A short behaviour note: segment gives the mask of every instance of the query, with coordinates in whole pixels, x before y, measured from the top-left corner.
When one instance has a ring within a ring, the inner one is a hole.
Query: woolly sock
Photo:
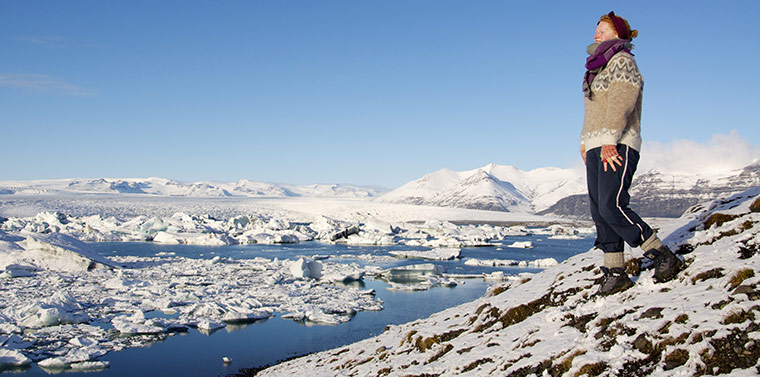
[[[656,233],[653,233],[645,242],[640,245],[641,250],[645,252],[652,250],[656,250],[660,249],[663,245],[662,241],[657,237]]]
[[[604,266],[608,268],[624,268],[624,252],[604,252]]]

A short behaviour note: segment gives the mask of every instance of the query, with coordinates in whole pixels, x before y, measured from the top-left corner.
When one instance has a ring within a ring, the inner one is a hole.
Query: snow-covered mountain
[[[721,195],[739,192],[755,186],[760,186],[760,163],[755,162],[741,169],[727,171],[722,174],[705,174],[699,171],[685,172],[665,172],[654,169],[639,173],[635,176],[631,189],[631,205],[640,215],[648,217],[678,217],[688,208],[698,203],[716,198]],[[588,217],[588,199],[584,192],[564,198],[539,214],[548,214],[575,217]]]
[[[381,202],[416,204],[449,207],[546,214],[577,217],[588,217],[588,202],[586,191],[585,172],[575,169],[543,168],[526,171],[510,166],[491,164],[478,169],[460,172],[443,169],[406,184],[378,198]],[[717,174],[697,171],[683,172],[662,172],[654,169],[637,174],[631,187],[632,205],[643,217],[678,217],[689,207],[702,201],[713,199],[721,194],[738,192],[760,184],[760,163],[756,162],[740,169]]]
[[[544,210],[564,197],[585,192],[585,176],[583,172],[571,169],[543,168],[526,171],[510,166],[491,164],[481,168],[462,172],[455,172],[448,169],[443,169],[406,184],[382,196],[378,200],[383,202],[417,204],[450,207],[493,210],[530,213]]]
[[[379,188],[337,184],[293,185],[265,183],[248,180],[240,180],[236,182],[182,182],[161,178],[123,178],[117,179],[107,178],[97,179],[67,179],[24,181],[0,181],[0,194],[8,195],[17,194],[93,193],[124,194],[137,194],[159,196],[205,197],[271,197],[282,198],[303,196],[308,197],[329,197],[362,198],[378,196],[386,191]]]

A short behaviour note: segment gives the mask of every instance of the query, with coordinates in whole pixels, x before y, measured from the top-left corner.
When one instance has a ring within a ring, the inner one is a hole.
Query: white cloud
[[[730,171],[742,168],[754,162],[760,161],[760,147],[754,146],[739,137],[735,130],[727,135],[723,134],[715,134],[705,145],[689,140],[676,140],[670,143],[646,142],[642,145],[641,159],[637,170],[642,172],[652,169],[656,169],[663,172],[690,172],[706,174],[724,174]]]
[[[57,94],[73,96],[86,96],[95,95],[92,91],[75,85],[64,82],[50,76],[39,74],[0,74],[0,87],[5,87],[24,90],[31,92],[51,94]]]

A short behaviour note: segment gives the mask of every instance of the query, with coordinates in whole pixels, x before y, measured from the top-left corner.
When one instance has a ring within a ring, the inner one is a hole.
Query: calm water
[[[188,333],[175,335],[146,347],[109,353],[100,360],[110,361],[110,368],[100,372],[80,373],[63,373],[67,376],[109,377],[114,376],[161,376],[172,375],[195,376],[223,376],[236,373],[239,369],[271,364],[291,357],[341,346],[382,333],[387,324],[400,324],[426,317],[441,310],[471,301],[483,295],[488,285],[480,279],[470,279],[453,288],[435,288],[428,291],[403,292],[386,290],[387,284],[365,278],[365,288],[374,288],[386,308],[378,312],[360,312],[347,323],[335,326],[321,325],[308,325],[275,317],[258,323],[237,327],[230,326],[207,336],[192,328]],[[168,253],[191,258],[212,258],[216,256],[243,259],[261,257],[286,259],[304,256],[343,254],[354,255],[369,254],[384,255],[393,250],[420,250],[420,247],[391,246],[381,247],[374,246],[364,247],[307,242],[293,245],[241,245],[216,247],[176,245],[161,245],[150,243],[100,243],[92,245],[104,256],[154,256],[160,253]],[[488,273],[499,270],[512,274],[538,271],[515,267],[469,267],[462,263],[468,258],[492,259],[532,260],[552,257],[561,262],[573,255],[588,250],[593,244],[593,236],[577,240],[552,240],[542,236],[510,237],[506,244],[518,241],[533,241],[534,249],[517,249],[502,247],[463,248],[461,260],[433,262],[444,267],[448,273]],[[49,375],[34,364],[31,368],[13,375],[28,377]],[[421,260],[399,259],[382,266],[386,267],[426,262]],[[226,356],[232,359],[232,363],[224,364],[221,359]],[[358,262],[347,257],[346,262]]]

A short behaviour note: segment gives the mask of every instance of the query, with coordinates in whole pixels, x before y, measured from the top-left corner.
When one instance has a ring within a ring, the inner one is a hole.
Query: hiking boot
[[[654,278],[657,283],[660,283],[668,281],[675,277],[679,271],[683,268],[684,262],[671,252],[669,248],[664,245],[658,249],[650,250],[644,253],[644,256],[652,260],[655,267]]]
[[[609,268],[602,266],[601,269],[603,273],[601,280],[600,286],[596,294],[604,296],[623,291],[631,287],[633,283],[625,272],[623,268]]]

